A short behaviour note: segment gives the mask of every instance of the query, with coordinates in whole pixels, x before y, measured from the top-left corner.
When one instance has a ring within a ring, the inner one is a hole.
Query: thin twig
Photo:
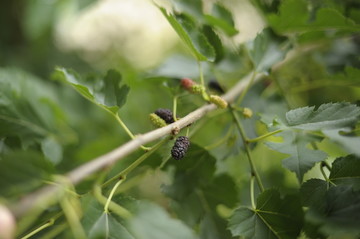
[[[141,135],[135,135],[135,139],[131,140],[106,154],[93,159],[69,172],[69,173],[65,175],[72,184],[77,184],[92,174],[100,170],[110,166],[133,152],[142,146],[172,133],[176,129],[181,129],[197,121],[203,117],[208,113],[217,109],[217,107],[213,104],[206,104],[177,121],[169,125],[146,133]],[[17,218],[21,217],[26,214],[31,210],[43,210],[56,201],[56,193],[61,188],[53,185],[48,185],[24,197],[16,204],[12,205],[11,210]],[[234,101],[248,85],[253,73],[251,73],[238,82],[235,86],[224,95],[222,96],[226,101],[230,103]],[[255,81],[259,80],[264,75],[257,74]]]

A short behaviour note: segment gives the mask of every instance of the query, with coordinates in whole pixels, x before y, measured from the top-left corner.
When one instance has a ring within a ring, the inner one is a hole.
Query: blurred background
[[[187,54],[179,43],[179,38],[161,13],[154,4],[158,4],[171,10],[171,1],[129,0],[31,0],[27,1],[16,0],[12,1],[2,1],[0,11],[0,23],[1,27],[0,38],[0,66],[15,66],[20,67],[42,77],[47,77],[53,70],[55,66],[71,67],[80,72],[88,71],[92,69],[105,70],[112,67],[116,67],[125,70],[132,68],[138,70],[146,70],[156,67],[170,55],[175,53]],[[264,22],[253,6],[247,0],[240,1],[228,0],[223,3],[232,7],[228,8],[234,12],[235,24],[240,33],[232,38],[233,44],[251,40],[264,26]],[[211,1],[205,1],[203,7],[205,11],[210,11]]]

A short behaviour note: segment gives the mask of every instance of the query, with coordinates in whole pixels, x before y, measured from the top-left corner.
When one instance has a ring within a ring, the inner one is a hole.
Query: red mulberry
[[[177,138],[171,151],[171,155],[175,160],[179,160],[183,158],[185,155],[190,145],[190,141],[189,141],[188,137],[184,136],[181,136]]]

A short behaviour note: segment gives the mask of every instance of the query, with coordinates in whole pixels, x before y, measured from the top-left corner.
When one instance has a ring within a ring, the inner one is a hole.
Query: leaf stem
[[[122,177],[115,185],[112,189],[110,193],[106,203],[104,207],[104,211],[105,213],[109,213],[109,209],[108,211],[109,205],[114,194],[119,185],[125,180],[127,179],[124,177]]]
[[[118,113],[114,115],[116,116],[115,117],[118,122],[129,136],[131,139],[135,139],[136,138],[130,130],[126,125],[121,119]],[[146,151],[150,150],[150,148],[143,146],[141,146],[142,149]]]
[[[60,200],[61,209],[62,208],[63,209],[66,219],[67,217],[68,223],[73,234],[74,238],[85,239],[87,238],[85,233],[80,222],[80,219],[76,211],[70,201],[67,195],[66,194],[62,200]]]
[[[279,129],[271,132],[269,132],[263,135],[259,136],[255,138],[249,139],[247,139],[247,143],[251,143],[259,141],[275,134],[279,133],[283,131],[283,129]]]
[[[120,178],[125,178],[127,175],[128,174],[139,165],[147,158],[152,154],[164,143],[169,139],[167,138],[165,138],[152,147],[149,151],[145,153],[141,156],[125,169],[113,177],[111,178],[102,185],[102,187],[106,187],[107,186],[113,181]]]
[[[210,99],[205,89],[206,89],[204,79],[203,70],[202,65],[200,61],[198,61],[199,72],[200,80],[201,85],[203,89],[202,94],[203,99],[207,101],[211,100]]]
[[[174,121],[177,121],[177,102],[178,96],[174,96],[173,99],[173,117]]]
[[[235,121],[237,127],[239,131],[241,137],[244,143],[244,145],[248,160],[251,168],[251,172],[254,177],[255,177],[260,190],[262,193],[264,190],[264,188],[261,180],[259,174],[258,174],[254,163],[252,158],[251,153],[246,137],[245,132],[243,129],[239,118],[232,108],[232,106],[229,106],[229,109]]]
[[[336,186],[327,176],[323,168],[324,167],[328,168],[330,170],[328,167],[330,166],[324,161],[323,160],[320,164],[320,170],[325,180],[326,181],[335,186]]]
[[[20,239],[27,239],[31,237],[41,231],[48,227],[52,226],[57,219],[63,214],[61,212],[59,213],[50,219],[44,224],[41,226],[37,228],[31,232],[27,234],[23,237]]]
[[[121,206],[110,200],[108,204],[108,208],[119,216],[123,218],[128,218],[132,217],[132,215],[128,210]],[[101,203],[101,204],[106,205],[109,199],[102,195],[101,188],[99,185],[95,184],[93,190],[95,198]]]
[[[255,210],[256,208],[254,197],[254,175],[251,175],[250,184],[250,190],[251,204],[253,209]]]

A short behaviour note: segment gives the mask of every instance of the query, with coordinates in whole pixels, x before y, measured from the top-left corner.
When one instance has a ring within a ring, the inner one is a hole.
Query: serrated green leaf
[[[349,103],[344,102],[342,103],[332,103],[322,104],[316,111],[314,106],[312,107],[305,107],[292,110],[286,113],[286,118],[289,126],[293,128],[307,130],[318,130],[335,129],[339,129],[345,127],[351,126],[359,120],[360,116],[360,107]]]
[[[290,131],[286,131],[279,134],[278,135],[283,137],[283,142],[279,143],[268,142],[265,144],[274,150],[291,156],[283,160],[283,166],[291,171],[296,173],[298,180],[301,182],[305,173],[311,169],[317,162],[320,162],[326,159],[327,155],[325,152],[318,150],[310,150],[307,146],[313,139],[301,135],[297,135],[296,132]]]
[[[7,138],[18,137],[21,142],[16,147],[26,148],[37,143],[50,135],[55,135],[66,142],[67,139],[63,132],[70,131],[64,122],[64,114],[57,102],[55,90],[50,85],[27,73],[16,69],[0,69],[0,138]]]
[[[264,29],[261,33],[257,34],[256,38],[252,42],[247,43],[247,47],[249,50],[249,55],[257,71],[261,72],[266,71],[277,62],[283,59],[285,55],[286,51],[280,48],[280,44],[279,40],[275,39],[275,38],[269,29]]]
[[[164,209],[151,203],[143,202],[137,206],[137,213],[133,216],[128,223],[130,228],[136,239],[170,239],[168,238],[177,239],[185,239],[183,238],[193,239],[197,238],[192,231],[192,230],[180,221],[172,218],[168,215]]]
[[[224,49],[221,40],[217,34],[213,29],[213,28],[207,25],[204,25],[202,29],[203,32],[213,47],[215,51],[216,55],[214,62],[219,62],[224,56]]]
[[[131,235],[127,228],[123,224],[119,222],[117,218],[116,218],[110,214],[104,213],[104,206],[98,203],[95,198],[94,199],[91,195],[87,195],[82,198],[82,206],[84,211],[84,215],[82,221],[83,226],[86,232],[89,239],[135,239],[135,237]]]
[[[273,188],[262,193],[258,196],[256,209],[241,207],[236,210],[235,211],[229,221],[229,225],[228,226],[233,236],[242,236],[246,238],[265,238],[269,239],[274,238],[280,238],[287,239],[295,238],[299,235],[303,222],[303,214],[300,202],[299,197],[295,196],[287,196],[282,199],[279,192]]]
[[[347,132],[351,132],[351,128],[342,128],[344,129],[340,129],[324,130],[322,131],[329,139],[341,145],[348,153],[353,154],[360,156],[360,146],[359,148],[360,142],[360,137],[351,135]]]
[[[231,12],[222,5],[218,3],[214,3],[216,4],[213,4],[212,12],[211,16],[210,14],[204,14],[204,18],[205,20],[208,24],[218,28],[228,35],[228,36],[232,36],[236,35],[239,31],[233,26],[235,25],[233,19]]]
[[[336,238],[343,238],[347,236],[351,238],[357,238],[360,234],[360,229],[358,225],[360,225],[360,191],[355,191],[349,186],[339,185],[335,187],[330,187],[326,193],[325,197],[321,199],[322,205],[310,208],[305,217],[307,221],[313,225],[317,232],[327,236],[333,236]]]
[[[183,13],[179,14],[168,14],[165,8],[160,8],[161,11],[173,28],[190,51],[198,61],[214,61],[216,56],[214,49],[208,41],[204,34],[197,28],[194,20],[188,15]]]
[[[353,155],[347,155],[349,156],[337,158],[334,162],[333,162],[331,171],[329,177],[330,180],[337,185],[344,185],[351,186],[356,190],[360,189],[360,158]]]
[[[312,207],[321,207],[323,204],[323,199],[326,194],[327,190],[329,187],[329,183],[323,180],[319,179],[310,179],[302,184],[301,187],[300,192],[303,206]]]
[[[350,19],[345,18],[342,14],[335,9],[329,8],[321,8],[317,11],[315,19],[316,20],[310,21],[310,16],[306,1],[302,0],[288,0],[281,3],[279,14],[272,14],[268,16],[268,21],[271,27],[280,33],[290,33],[297,32],[304,33],[314,31],[322,31],[331,30],[344,31],[342,30],[351,31],[358,31],[359,26],[358,26]]]
[[[114,114],[117,114],[118,110],[123,106],[126,101],[126,98],[130,88],[126,85],[121,84],[122,79],[120,73],[115,70],[109,70],[105,76],[104,79],[100,80],[96,78],[90,77],[83,79],[74,71],[63,68],[57,68],[54,73],[54,77],[56,80],[60,80],[70,85],[83,96],[95,104]]]
[[[269,23],[276,31],[280,32],[284,32],[289,31],[297,26],[301,26],[305,25],[308,19],[308,15],[307,6],[306,2],[302,0],[288,0],[281,3],[279,10],[279,14],[272,14],[267,17]]]

